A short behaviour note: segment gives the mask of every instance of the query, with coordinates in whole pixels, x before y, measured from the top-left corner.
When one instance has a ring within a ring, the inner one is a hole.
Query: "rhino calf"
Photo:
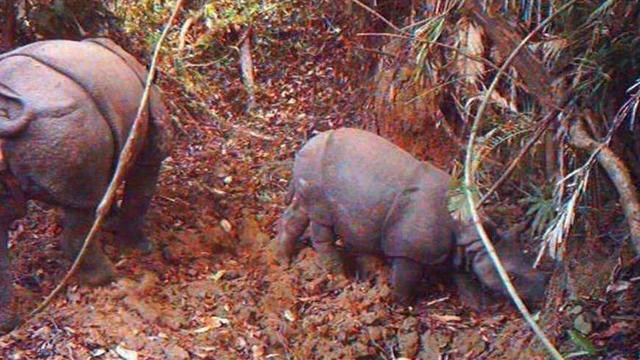
[[[297,239],[310,227],[312,244],[329,270],[339,270],[343,264],[341,253],[334,243],[337,235],[343,240],[345,253],[365,261],[372,255],[385,257],[392,266],[392,282],[394,298],[400,303],[409,304],[415,300],[415,291],[424,275],[431,269],[442,268],[469,269],[485,287],[495,291],[506,292],[472,225],[460,225],[451,218],[447,206],[447,195],[450,179],[448,174],[428,163],[419,161],[392,143],[372,133],[360,130],[344,128],[321,133],[310,140],[296,155],[287,201],[289,205],[280,221],[276,242],[276,258],[287,264],[293,256]],[[499,254],[522,296],[532,303],[542,298],[546,280],[543,274],[533,269],[520,252],[513,249],[513,244],[502,242],[497,245]]]
[[[94,211],[106,189],[137,112],[147,74],[145,68],[115,43],[107,39],[90,39],[81,42],[58,40],[37,42],[0,55],[0,304],[0,333],[10,330],[16,322],[16,315],[12,308],[12,282],[9,269],[7,232],[12,222],[25,214],[27,198],[39,200],[64,208],[62,241],[66,256],[74,259],[94,219]],[[143,218],[155,188],[161,163],[170,151],[172,136],[171,123],[157,88],[152,87],[148,110],[143,114],[144,138],[136,152],[135,163],[128,169],[116,238],[125,246],[149,249],[150,244],[142,232]],[[81,266],[79,277],[81,282],[97,285],[109,281],[114,275],[112,265],[94,240]]]

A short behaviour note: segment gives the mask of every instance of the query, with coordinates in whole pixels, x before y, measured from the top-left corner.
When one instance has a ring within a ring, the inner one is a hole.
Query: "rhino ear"
[[[466,246],[470,244],[481,240],[477,229],[473,221],[465,221],[454,220],[454,234],[458,245],[462,246]],[[502,238],[501,234],[497,231],[497,226],[490,220],[482,220],[482,226],[492,242],[495,243],[499,242]]]
[[[528,227],[531,220],[529,219],[518,223],[512,226],[506,231],[501,235],[506,241],[512,243],[519,242],[520,238],[522,234]]]
[[[483,222],[483,226],[485,230],[493,242],[496,242],[502,239],[502,235],[498,230],[497,226],[493,221],[489,219],[485,219]]]

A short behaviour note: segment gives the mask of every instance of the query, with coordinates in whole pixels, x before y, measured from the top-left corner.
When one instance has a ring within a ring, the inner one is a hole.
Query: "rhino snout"
[[[549,276],[544,273],[531,268],[526,273],[514,274],[510,275],[518,293],[529,307],[534,307],[544,300],[546,284],[548,280]]]
[[[523,257],[514,253],[512,253],[501,257],[503,265],[518,293],[528,306],[531,307],[544,300],[546,285],[549,275],[533,268]],[[475,274],[484,286],[492,291],[497,292],[509,297],[509,294],[494,266],[489,257],[485,252],[477,256],[472,268]]]

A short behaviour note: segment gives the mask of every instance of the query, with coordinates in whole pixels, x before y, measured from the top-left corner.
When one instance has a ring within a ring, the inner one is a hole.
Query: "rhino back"
[[[125,141],[136,114],[143,87],[136,73],[117,55],[103,46],[90,42],[80,42],[64,40],[51,40],[33,43],[0,56],[0,61],[17,56],[29,57],[45,65],[71,79],[78,84],[86,91],[89,98],[94,101],[99,112],[108,123],[114,138],[114,149],[119,152]]]
[[[325,132],[312,139],[299,153],[294,168],[294,178],[303,179],[309,184],[309,201],[304,202],[309,211],[312,221],[328,221],[350,249],[356,252],[367,253],[382,253],[381,236],[386,216],[397,193],[412,185],[416,173],[424,165],[409,154],[390,142],[374,134],[361,130],[347,128]]]
[[[150,89],[150,95],[148,105],[149,117],[149,130],[146,145],[140,154],[138,160],[141,163],[152,164],[161,161],[168,156],[173,147],[174,131],[170,117],[161,95],[159,89],[156,85],[152,85]],[[141,84],[146,84],[147,71],[145,67],[137,61],[137,59],[127,52],[113,41],[107,38],[91,38],[82,41],[92,43],[101,46],[119,57],[136,75]]]
[[[31,58],[22,56],[15,56],[0,60],[0,82],[27,102],[24,103],[39,115],[20,136],[3,140],[3,151],[11,171],[19,180],[22,188],[35,198],[76,208],[89,208],[94,207],[106,187],[114,153],[112,136],[109,126],[87,94],[79,85],[65,76],[54,71],[47,66]],[[0,97],[0,107],[9,108],[9,118],[13,119],[23,110],[20,105]]]

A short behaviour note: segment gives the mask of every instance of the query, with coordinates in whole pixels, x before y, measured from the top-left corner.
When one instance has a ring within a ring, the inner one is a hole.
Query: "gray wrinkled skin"
[[[288,263],[294,255],[296,241],[309,226],[313,245],[329,270],[338,271],[343,267],[341,255],[335,245],[337,235],[342,239],[346,253],[356,257],[375,255],[388,259],[392,267],[392,282],[395,300],[405,304],[410,303],[415,299],[415,290],[428,270],[443,266],[461,269],[468,267],[487,289],[505,292],[484,250],[474,227],[461,225],[453,221],[447,209],[447,193],[450,179],[449,175],[428,163],[419,161],[403,150],[375,134],[361,130],[344,128],[325,132],[314,137],[300,150],[296,157],[287,201],[289,205],[279,224],[276,255],[281,262]],[[499,254],[524,297],[531,301],[542,299],[546,279],[529,265],[519,251],[506,244],[498,248]]]
[[[492,225],[485,223],[483,226],[492,240],[503,265],[519,294],[528,305],[534,305],[543,300],[546,285],[548,278],[547,274],[532,268],[532,260],[523,255],[517,243],[503,239]],[[470,224],[455,224],[456,244],[464,249],[464,260],[454,255],[454,262],[463,267],[467,267],[478,279],[485,289],[504,295],[508,294],[490,258],[483,245],[474,225]]]
[[[80,42],[61,40],[36,42],[0,56],[0,144],[2,152],[0,159],[0,289],[0,333],[13,327],[16,317],[12,309],[12,282],[10,278],[7,244],[7,232],[12,221],[24,215],[26,200],[35,198],[64,208],[63,233],[63,247],[68,258],[74,258],[92,222],[95,208],[105,191],[136,114],[146,78],[146,69],[115,43],[107,39],[91,39]],[[148,109],[143,115],[145,137],[136,152],[135,163],[128,169],[124,196],[117,223],[117,238],[123,245],[149,250],[150,244],[141,231],[143,219],[154,191],[161,162],[170,152],[173,134],[169,117],[158,90],[153,87]],[[107,283],[114,275],[111,263],[94,242],[81,265],[79,277],[82,282],[94,285]]]

